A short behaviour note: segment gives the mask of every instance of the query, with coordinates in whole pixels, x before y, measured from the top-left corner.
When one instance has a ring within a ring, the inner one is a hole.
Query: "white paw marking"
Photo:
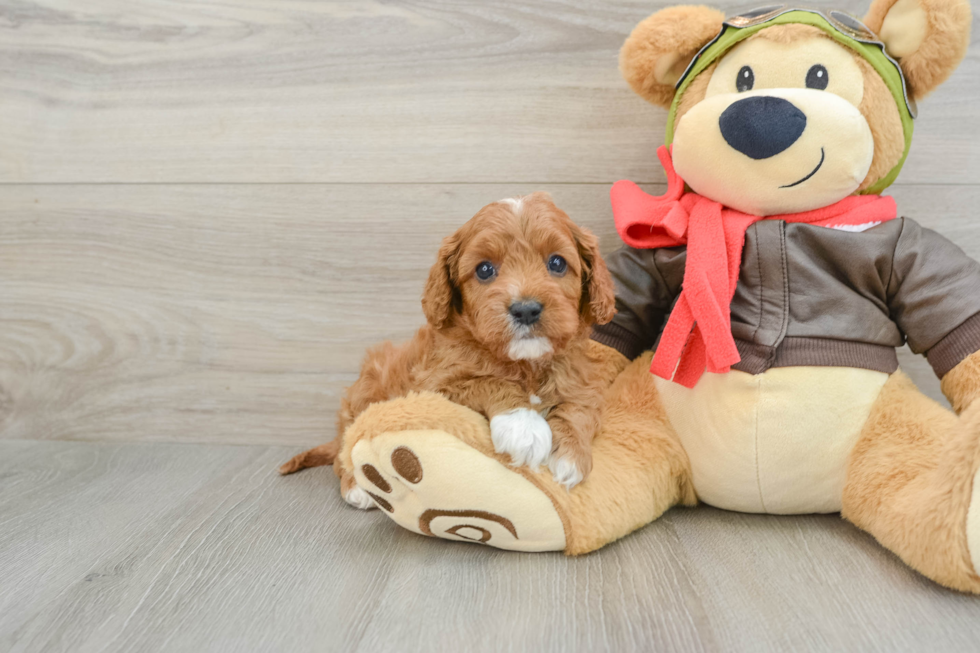
[[[545,337],[532,337],[528,338],[516,338],[511,341],[508,348],[508,355],[511,360],[534,360],[553,352],[553,347],[551,341]]]
[[[553,477],[556,482],[565,486],[567,490],[571,489],[583,480],[583,475],[576,464],[568,458],[560,458],[552,456],[549,461],[548,465]]]
[[[514,465],[526,465],[535,469],[547,460],[552,448],[552,432],[546,420],[535,411],[525,408],[519,408],[494,416],[490,422],[491,437],[495,450],[499,453],[505,453],[510,456]]]
[[[366,491],[358,486],[354,486],[351,490],[347,492],[344,498],[347,503],[356,508],[362,510],[368,510],[377,508],[376,504]]]

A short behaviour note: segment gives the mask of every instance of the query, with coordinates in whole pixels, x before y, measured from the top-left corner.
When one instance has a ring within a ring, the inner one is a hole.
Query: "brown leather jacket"
[[[947,239],[909,219],[899,218],[859,233],[776,220],[758,221],[747,230],[739,280],[731,305],[732,330],[742,361],[732,367],[755,375],[773,367],[808,365],[856,367],[891,373],[899,367],[895,350],[907,341],[913,353],[924,353],[940,378],[964,358],[980,349],[980,265]],[[631,359],[655,345],[681,287],[686,259],[685,247],[643,250],[624,247],[605,258],[616,283],[618,313],[611,323],[595,327],[592,338],[615,348]]]

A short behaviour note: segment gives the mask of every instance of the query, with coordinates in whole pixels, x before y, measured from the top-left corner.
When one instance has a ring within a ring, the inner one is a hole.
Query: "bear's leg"
[[[431,393],[415,394],[370,407],[348,428],[338,464],[352,471],[357,482],[396,523],[412,531],[446,539],[476,541],[501,548],[527,551],[562,550],[571,555],[590,552],[652,521],[675,503],[694,504],[687,459],[667,421],[649,372],[650,355],[633,362],[608,389],[603,429],[593,444],[594,467],[588,479],[570,492],[554,481],[548,471],[509,466],[507,457],[494,452],[486,419],[474,412]]]
[[[593,443],[593,470],[585,482],[568,493],[562,488],[557,491],[558,497],[566,503],[574,537],[565,552],[574,555],[593,551],[651,522],[674,505],[694,506],[697,502],[691,479],[690,463],[663,407],[650,370],[652,353],[648,352],[631,363],[607,390],[601,431]]]
[[[850,456],[842,501],[842,515],[856,525],[870,533],[882,544],[919,572],[945,586],[963,591],[980,593],[980,581],[975,566],[980,560],[972,558],[968,532],[971,522],[980,518],[980,498],[975,500],[974,482],[980,462],[980,402],[976,402],[958,417],[921,393],[903,371],[898,371],[885,384],[857,444]],[[972,529],[980,530],[979,522]]]

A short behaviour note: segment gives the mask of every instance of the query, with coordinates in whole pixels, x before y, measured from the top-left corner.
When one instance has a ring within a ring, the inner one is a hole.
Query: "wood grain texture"
[[[49,185],[0,187],[0,202],[7,209],[0,225],[0,438],[314,444],[332,437],[334,416],[343,388],[353,382],[366,347],[385,339],[404,340],[424,322],[418,298],[439,242],[481,206],[504,195],[531,192],[537,186],[509,185],[317,185],[133,186]],[[903,186],[894,190],[903,213],[943,232],[980,259],[980,236],[970,207],[980,204],[980,189],[970,186]],[[604,185],[555,185],[554,197],[577,221],[597,231],[606,252],[618,247]],[[907,353],[901,361],[925,391],[942,401],[937,382],[925,361]]]
[[[315,0],[221,2],[184,0],[119,3],[113,0],[19,0],[0,3],[0,182],[612,182],[621,178],[653,182],[664,180],[653,153],[664,137],[665,112],[644,103],[630,91],[617,72],[617,51],[636,22],[672,1],[509,0],[500,2]],[[947,84],[922,103],[916,138],[902,180],[917,183],[976,183],[980,126],[973,113],[980,102],[980,51],[972,47],[964,63]],[[864,15],[868,1],[836,0],[817,4]]]
[[[339,392],[354,380],[366,347],[385,339],[406,340],[424,321],[420,305],[421,290],[439,242],[485,204],[514,192],[531,192],[531,186],[213,186],[82,186],[0,187],[0,203],[6,206],[0,247],[0,438],[136,439],[257,443],[316,443],[331,437]],[[555,196],[615,245],[604,186],[558,186]]]
[[[321,469],[281,479],[274,468],[301,447],[331,438],[339,393],[354,379],[364,348],[382,339],[405,339],[423,322],[418,295],[439,241],[490,200],[545,189],[578,221],[599,233],[606,253],[618,246],[607,199],[610,182],[627,177],[661,193],[663,177],[654,154],[663,137],[665,113],[634,97],[616,72],[616,51],[633,25],[667,0],[344,1],[0,0],[0,651],[519,651],[849,651],[976,650],[980,635],[980,602],[932,585],[839,518],[741,515],[708,509],[677,510],[639,532],[586,558],[511,553],[427,539],[398,528],[379,513],[364,514],[343,506],[332,474]],[[980,259],[980,123],[980,50],[973,46],[959,72],[921,106],[914,147],[894,193],[903,213],[939,230]],[[905,351],[901,363],[930,396],[941,397],[927,363]],[[862,15],[866,2],[841,0],[832,5]]]
[[[377,512],[363,513],[344,506],[336,491],[336,479],[321,469],[282,479],[273,468],[293,451],[282,447],[0,441],[0,649],[13,652],[254,651],[636,651],[640,650],[731,651],[973,651],[980,636],[980,601],[948,591],[915,574],[863,534],[835,516],[789,517],[742,515],[709,509],[679,510],[593,555],[568,559],[559,554],[520,554],[425,538],[399,528]]]

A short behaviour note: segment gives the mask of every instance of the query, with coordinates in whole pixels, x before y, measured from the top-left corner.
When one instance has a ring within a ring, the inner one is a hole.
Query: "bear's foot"
[[[347,430],[339,460],[342,476],[341,491],[347,499],[353,489],[364,494],[400,526],[417,533],[457,541],[475,542],[516,551],[565,550],[568,520],[563,517],[565,508],[551,498],[557,488],[547,471],[533,472],[525,466],[514,465],[509,458],[494,451],[489,425],[484,417],[435,393],[413,393],[408,396],[373,405],[363,412]]]
[[[563,551],[571,556],[591,552],[647,524],[675,504],[695,505],[688,460],[667,420],[649,370],[651,353],[628,365],[608,391],[603,430],[592,443],[592,470],[587,479],[569,491],[561,483],[568,480],[562,469],[534,471],[495,451],[489,424],[483,416],[440,395],[422,392],[371,405],[347,428],[336,464],[342,478],[342,490],[359,486],[395,523],[414,532],[456,541],[476,542],[514,551]]]
[[[441,430],[408,430],[382,433],[360,441],[351,449],[356,483],[400,526],[420,534],[458,541],[476,542],[507,550],[530,551],[564,550],[566,541],[563,522],[550,498],[522,474],[462,442],[457,437]]]

